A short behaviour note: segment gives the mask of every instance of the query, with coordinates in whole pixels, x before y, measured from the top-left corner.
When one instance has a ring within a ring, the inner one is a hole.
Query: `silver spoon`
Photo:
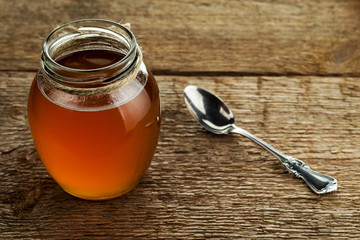
[[[189,111],[192,115],[204,128],[213,133],[218,134],[238,133],[239,134],[250,139],[268,151],[281,161],[282,164],[287,168],[289,172],[304,180],[307,184],[315,193],[320,194],[329,193],[337,189],[337,181],[335,178],[318,173],[312,170],[302,161],[292,157],[288,156],[274,148],[262,140],[253,135],[247,131],[236,126],[233,114],[223,101],[217,96],[201,88],[194,86],[187,86],[184,90],[184,100]]]

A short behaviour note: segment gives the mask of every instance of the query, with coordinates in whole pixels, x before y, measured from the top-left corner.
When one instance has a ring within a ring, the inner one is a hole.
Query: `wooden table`
[[[80,1],[58,0],[54,1],[0,0],[0,238],[5,239],[243,239],[360,239],[360,4],[359,0],[224,1],[120,1],[114,0]],[[145,63],[153,70],[161,90],[163,119],[160,141],[150,168],[138,187],[126,195],[113,200],[98,202],[80,200],[65,193],[47,174],[34,148],[27,121],[26,104],[29,86],[39,66],[41,48],[44,39],[53,28],[66,22],[85,18],[103,18],[130,23],[144,52]],[[184,87],[189,84],[201,86],[217,93],[233,109],[238,125],[257,135],[284,152],[308,163],[314,170],[334,176],[339,182],[339,189],[334,193],[320,196],[315,194],[300,180],[288,173],[278,160],[247,139],[231,135],[226,136],[212,135],[197,125],[185,108],[182,95]]]

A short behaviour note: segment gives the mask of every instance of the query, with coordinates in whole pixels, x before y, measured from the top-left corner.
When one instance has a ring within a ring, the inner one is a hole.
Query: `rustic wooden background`
[[[360,239],[360,0],[322,0],[203,1],[179,1],[59,0],[41,1],[19,0],[14,1],[0,0],[0,238],[5,239],[239,239]],[[147,65],[153,69],[161,91],[163,118],[161,136],[156,154],[146,175],[138,187],[126,195],[113,200],[94,202],[77,199],[63,192],[47,173],[39,159],[30,136],[26,113],[26,103],[29,86],[39,66],[41,47],[44,39],[53,28],[66,22],[83,18],[103,18],[124,22],[131,22],[133,30],[143,48]],[[210,134],[197,125],[188,113],[182,99],[183,88],[189,84],[197,85],[215,92],[225,100],[233,110],[239,125],[267,141],[284,152],[308,163],[314,170],[334,176],[339,182],[339,189],[335,193],[319,196],[310,191],[302,181],[290,175],[276,159],[248,140],[239,136],[220,136]]]

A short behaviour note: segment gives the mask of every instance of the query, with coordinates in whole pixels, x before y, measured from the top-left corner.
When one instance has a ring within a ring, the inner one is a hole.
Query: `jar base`
[[[61,187],[65,192],[73,196],[81,199],[93,201],[97,201],[108,200],[116,198],[121,196],[124,195],[129,192],[135,188],[137,184],[136,184],[125,190],[115,194],[102,196],[87,196],[79,194],[74,193],[68,190]]]

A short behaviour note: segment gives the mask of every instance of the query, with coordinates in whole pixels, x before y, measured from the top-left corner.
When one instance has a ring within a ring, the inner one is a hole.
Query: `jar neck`
[[[105,20],[81,20],[79,21],[71,22],[59,27],[49,34],[44,43],[41,59],[42,59],[42,74],[56,87],[72,89],[101,88],[126,79],[141,64],[142,58],[140,49],[132,32],[127,28],[120,24]],[[109,65],[98,68],[90,69],[77,69],[64,66],[56,61],[75,52],[86,50],[103,50],[112,51],[124,55],[122,59]]]

